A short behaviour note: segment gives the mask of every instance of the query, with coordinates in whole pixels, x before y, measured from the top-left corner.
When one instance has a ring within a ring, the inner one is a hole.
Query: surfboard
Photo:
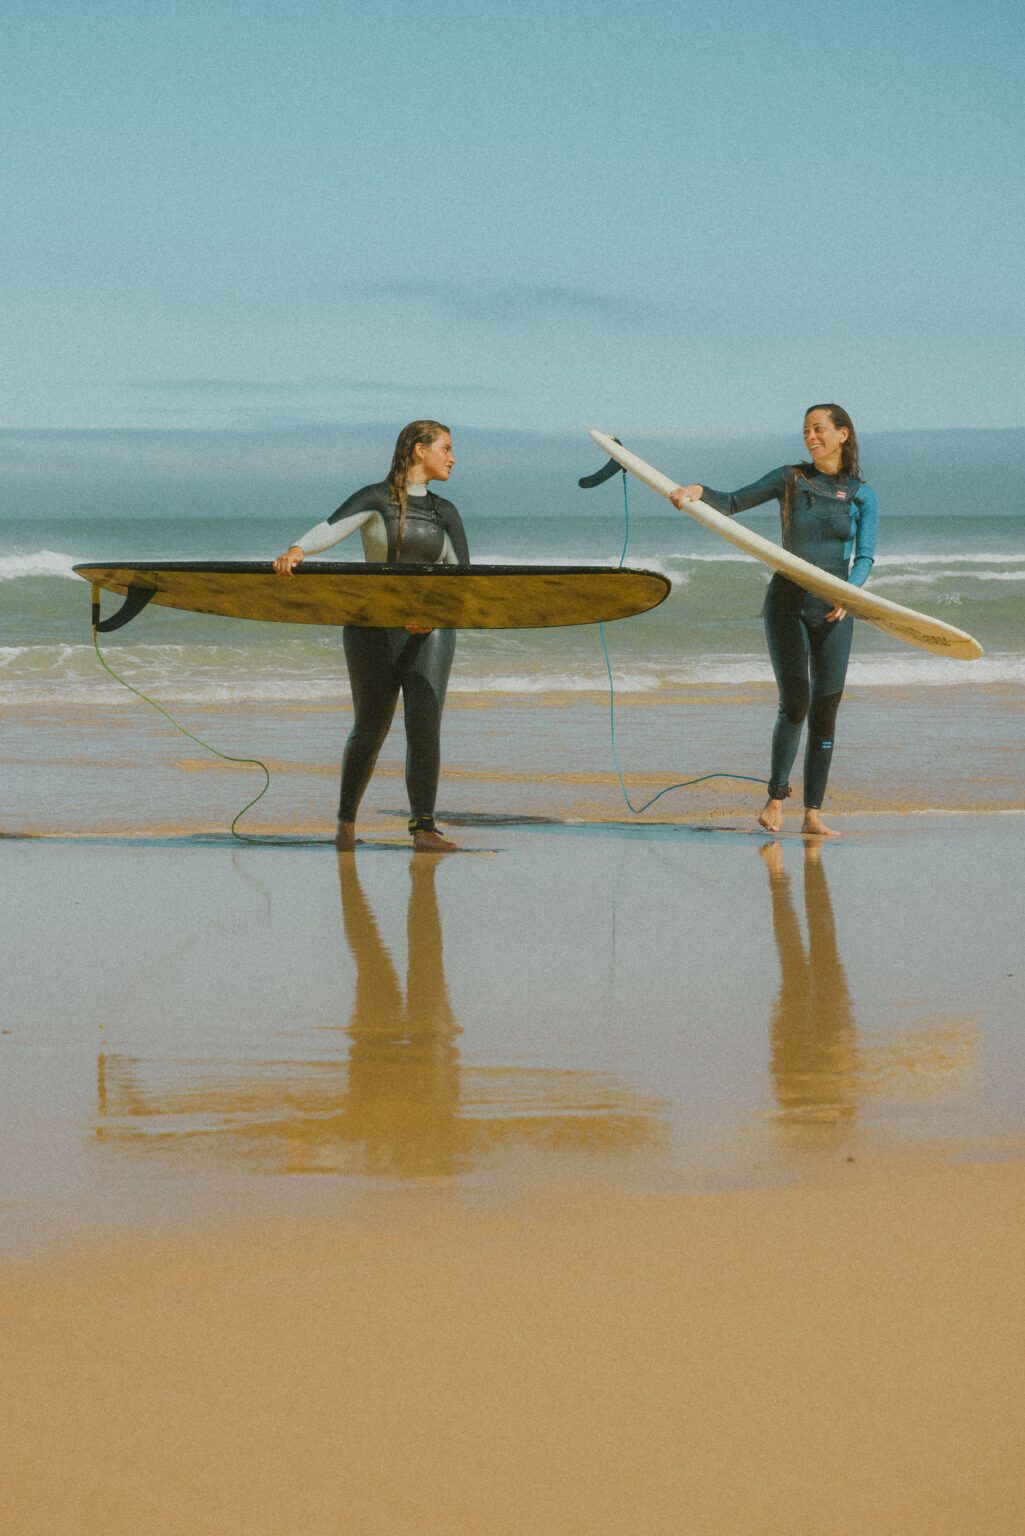
[[[692,518],[728,542],[817,595],[892,636],[921,649],[957,659],[976,659],[984,654],[982,646],[969,634],[944,622],[853,585],[792,554],[698,500],[686,500],[682,507]],[[619,465],[667,500],[678,485],[619,444],[616,439],[592,429],[589,436]]]
[[[101,633],[122,627],[151,602],[164,607],[258,621],[311,624],[470,629],[543,628],[607,622],[643,613],[663,602],[671,583],[659,573],[629,568],[578,566],[408,566],[304,560],[291,578],[276,575],[270,561],[82,563],[73,569],[94,588],[93,622]],[[99,618],[99,590],[125,596],[123,607],[106,619]]]

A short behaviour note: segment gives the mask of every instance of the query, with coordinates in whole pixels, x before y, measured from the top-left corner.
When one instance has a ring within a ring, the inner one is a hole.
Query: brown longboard
[[[212,562],[131,562],[76,565],[75,572],[94,587],[94,597],[101,590],[124,596],[122,608],[104,620],[94,611],[94,621],[102,632],[121,627],[149,604],[257,621],[377,627],[417,626],[460,629],[542,628],[609,621],[639,614],[663,602],[671,583],[659,573],[625,568],[574,566],[404,566],[305,560],[290,578],[277,575],[270,561]]]

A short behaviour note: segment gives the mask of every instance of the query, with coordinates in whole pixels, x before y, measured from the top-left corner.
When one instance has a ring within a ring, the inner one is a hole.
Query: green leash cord
[[[675,790],[693,786],[711,779],[723,778],[757,783],[764,786],[766,781],[751,775],[722,772],[710,772],[690,780],[678,782],[664,788],[642,805],[636,807],[630,798],[616,747],[615,698],[614,683],[603,623],[598,624],[601,647],[609,683],[609,706],[611,755],[624,801],[633,814],[640,815],[663,796]],[[618,568],[624,567],[629,541],[629,512],[627,474],[623,470],[624,532],[624,541]]]
[[[270,773],[265,763],[259,759],[236,756],[219,750],[189,731],[176,720],[160,705],[146,694],[125,680],[108,664],[99,647],[97,626],[93,625],[94,649],[102,667],[114,680],[155,709],[179,732],[205,750],[225,761],[260,767],[264,774],[265,782],[259,793],[236,814],[230,826],[231,835],[244,842],[258,843],[264,840],[237,831],[237,823],[266,793],[270,783]]]

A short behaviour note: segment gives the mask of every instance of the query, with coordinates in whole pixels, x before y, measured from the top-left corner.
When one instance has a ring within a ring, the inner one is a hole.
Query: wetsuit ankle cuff
[[[412,835],[419,831],[427,831],[432,832],[436,831],[435,819],[432,813],[427,815],[411,816],[408,822],[408,831]]]
[[[774,800],[783,800],[789,798],[792,794],[792,787],[788,784],[779,784],[770,781],[767,787],[768,797]]]

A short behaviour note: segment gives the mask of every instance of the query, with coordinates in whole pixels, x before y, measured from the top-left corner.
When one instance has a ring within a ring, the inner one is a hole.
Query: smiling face
[[[833,474],[838,472],[841,466],[843,445],[850,438],[847,427],[837,427],[829,412],[821,408],[815,408],[806,415],[804,422],[804,441],[808,452],[816,468],[822,473]]]
[[[423,483],[433,480],[447,481],[455,462],[450,435],[446,431],[428,444],[421,442],[414,443],[411,469],[415,472],[410,478],[422,479]]]

